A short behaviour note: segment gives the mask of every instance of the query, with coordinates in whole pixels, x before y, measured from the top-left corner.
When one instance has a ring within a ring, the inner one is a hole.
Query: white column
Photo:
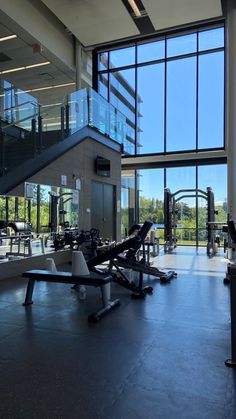
[[[226,108],[227,112],[226,129],[226,138],[228,162],[228,211],[230,218],[236,222],[236,2],[233,0],[228,0],[227,5],[226,45],[226,52],[227,62],[226,69],[227,67],[226,76],[227,85],[226,92]]]

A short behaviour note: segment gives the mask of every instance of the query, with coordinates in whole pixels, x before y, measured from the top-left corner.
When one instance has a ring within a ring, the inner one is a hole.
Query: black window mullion
[[[199,214],[198,209],[198,200],[199,202],[198,195],[198,191],[196,194],[196,245],[198,248],[199,244],[199,227],[198,212]],[[196,189],[198,189],[198,166],[196,166]]]
[[[167,40],[165,36],[165,55],[164,74],[164,153],[166,153],[167,149],[167,63],[166,59],[167,55]]]
[[[138,142],[138,125],[137,127],[138,119],[137,113],[138,105],[137,107],[138,93],[138,82],[137,65],[137,44],[135,47],[135,84],[135,121],[135,155],[137,155],[138,147],[137,140]]]
[[[198,150],[198,115],[199,95],[199,58],[198,54],[199,46],[199,34],[197,31],[197,48],[196,65],[196,150]]]

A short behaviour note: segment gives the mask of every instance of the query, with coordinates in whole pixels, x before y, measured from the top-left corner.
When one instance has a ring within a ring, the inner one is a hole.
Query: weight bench
[[[88,316],[88,322],[96,322],[100,320],[104,315],[108,313],[114,308],[120,305],[120,301],[121,300],[117,299],[113,301],[108,300],[106,292],[105,285],[111,282],[113,279],[111,275],[106,275],[96,272],[90,272],[90,274],[85,276],[81,276],[73,275],[69,272],[58,272],[54,273],[50,271],[44,270],[32,270],[25,272],[21,275],[29,279],[26,292],[25,300],[23,305],[26,306],[33,304],[32,298],[33,294],[35,281],[41,281],[58,283],[71,284],[77,286],[82,285],[100,287],[102,298],[103,306],[96,312]]]
[[[168,282],[177,275],[175,271],[164,272],[155,267],[151,267],[145,260],[145,256],[141,261],[137,261],[137,254],[142,245],[144,246],[146,237],[151,228],[153,223],[149,221],[145,221],[135,237],[132,237],[117,245],[108,251],[98,256],[96,256],[87,261],[87,263],[89,270],[95,270],[95,266],[99,265],[108,260],[109,264],[108,273],[113,276],[113,281],[133,292],[132,296],[135,298],[144,298],[147,293],[152,293],[152,287],[143,287],[143,274],[155,276],[159,278],[162,283]],[[130,282],[124,273],[120,268],[129,269],[139,273],[139,282],[137,286],[134,282]],[[113,266],[118,273],[118,275],[112,271]]]

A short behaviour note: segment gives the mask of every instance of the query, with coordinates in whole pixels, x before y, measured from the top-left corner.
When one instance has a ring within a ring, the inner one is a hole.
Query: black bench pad
[[[102,275],[96,272],[90,272],[90,274],[85,276],[81,276],[73,275],[69,272],[53,272],[45,270],[31,270],[23,273],[22,276],[28,278],[28,282],[25,299],[24,306],[28,306],[34,303],[32,299],[33,294],[35,281],[44,281],[49,282],[70,284],[79,285],[93,286],[100,287],[102,295],[103,306],[96,312],[88,316],[88,320],[91,322],[96,322],[100,320],[103,316],[107,314],[116,307],[120,305],[120,301],[121,300],[117,299],[113,301],[109,300],[106,294],[104,286],[112,281],[112,276],[105,274]]]
[[[31,279],[38,281],[43,281],[59,283],[76,284],[80,285],[93,286],[102,286],[112,281],[112,275],[102,275],[95,272],[90,272],[90,274],[85,276],[81,276],[73,275],[69,272],[53,272],[45,270],[31,270],[23,273],[22,276]]]

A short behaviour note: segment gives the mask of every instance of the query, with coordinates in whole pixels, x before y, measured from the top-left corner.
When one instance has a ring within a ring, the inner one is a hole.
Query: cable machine
[[[51,233],[57,233],[58,231],[58,227],[59,225],[64,226],[65,222],[65,218],[66,212],[64,208],[65,203],[71,200],[72,200],[73,193],[71,192],[66,192],[59,195],[53,194],[55,193],[50,193],[50,202],[49,221],[49,225]],[[58,203],[59,205],[59,224],[58,221]],[[64,197],[67,196],[66,200]]]
[[[207,217],[206,221],[207,237],[207,255],[212,255],[216,254],[217,250],[217,245],[216,247],[217,239],[215,233],[216,222],[215,221],[215,215],[218,213],[215,210],[214,198],[214,194],[211,187],[207,187],[206,191],[199,189],[181,189],[172,194],[169,188],[165,188],[164,193],[164,252],[171,252],[177,245],[177,239],[176,235],[178,210],[176,205],[181,199],[186,198],[192,198],[192,197],[205,199],[207,203]]]

